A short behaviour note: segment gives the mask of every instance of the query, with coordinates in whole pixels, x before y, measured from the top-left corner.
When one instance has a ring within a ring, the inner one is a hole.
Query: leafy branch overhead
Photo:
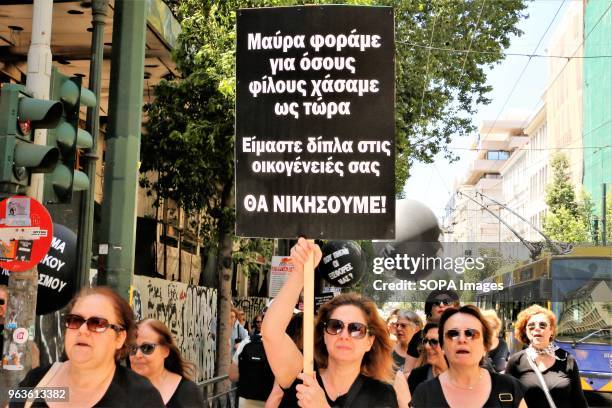
[[[174,56],[181,77],[171,81],[162,81],[155,89],[156,98],[148,110],[148,120],[142,142],[142,173],[153,172],[158,174],[157,178],[143,177],[142,184],[149,188],[159,197],[171,197],[188,211],[202,209],[217,217],[221,217],[220,205],[223,188],[233,182],[235,71],[236,10],[240,8],[332,3],[332,1],[298,1],[276,0],[259,1],[229,0],[221,2],[201,0],[183,0],[177,13],[181,20],[182,30]],[[401,192],[409,174],[409,165],[415,161],[431,162],[439,152],[451,160],[457,159],[447,147],[453,137],[468,135],[475,130],[471,118],[478,104],[488,103],[485,70],[503,59],[503,50],[509,46],[511,36],[523,34],[516,28],[526,6],[525,0],[506,0],[502,2],[441,0],[427,1],[400,1],[382,0],[375,4],[394,6],[396,49],[396,191]],[[357,4],[372,5],[373,1],[337,1],[333,4]]]

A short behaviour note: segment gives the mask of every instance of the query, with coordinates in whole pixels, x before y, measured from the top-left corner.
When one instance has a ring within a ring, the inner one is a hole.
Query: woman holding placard
[[[315,325],[314,340],[315,378],[302,373],[303,355],[290,337],[284,332],[291,318],[293,308],[304,285],[304,265],[309,257],[314,256],[315,266],[321,260],[321,252],[318,246],[301,238],[291,251],[291,257],[295,268],[267,312],[262,327],[262,333],[267,357],[278,383],[293,400],[290,406],[312,407],[355,406],[397,407],[397,400],[391,384],[393,377],[391,354],[392,348],[385,322],[380,317],[374,303],[355,294],[342,294],[320,307]]]

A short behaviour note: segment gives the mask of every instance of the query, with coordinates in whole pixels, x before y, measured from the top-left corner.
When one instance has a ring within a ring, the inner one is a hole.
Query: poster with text
[[[237,91],[236,114],[236,233],[241,236],[286,238],[301,235],[312,238],[357,239],[393,239],[395,235],[394,152],[394,24],[392,8],[351,6],[304,6],[238,10],[237,23],[237,50],[236,61]]]

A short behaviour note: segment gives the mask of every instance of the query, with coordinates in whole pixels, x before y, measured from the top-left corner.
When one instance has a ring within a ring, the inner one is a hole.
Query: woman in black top
[[[506,367],[509,354],[509,350],[505,340],[499,337],[501,326],[501,321],[494,310],[483,310],[482,313],[489,323],[492,331],[492,339],[491,350],[489,350],[487,359],[493,369],[497,372],[503,372]]]
[[[422,356],[424,364],[412,370],[408,378],[408,384],[411,394],[415,392],[417,386],[421,383],[434,378],[449,369],[439,344],[438,323],[427,323],[423,331],[423,343]]]
[[[339,406],[398,407],[395,392],[390,384],[393,378],[390,340],[385,322],[380,318],[375,304],[355,294],[341,294],[319,308],[314,332],[314,357],[316,368],[316,378],[302,373],[303,357],[295,342],[284,332],[292,316],[293,306],[297,301],[304,284],[303,264],[314,255],[315,266],[321,260],[321,252],[318,246],[301,238],[291,251],[294,269],[265,315],[262,330],[264,345],[268,361],[279,385],[295,398],[302,408],[321,408]]]
[[[412,401],[413,407],[451,407],[455,408],[488,407],[526,407],[520,383],[511,377],[491,372],[479,366],[481,361],[485,356],[490,346],[490,327],[476,306],[467,305],[458,309],[452,308],[445,310],[440,319],[439,335],[438,339],[449,365],[449,369],[433,379],[420,384],[416,389]]]
[[[534,368],[540,371],[544,382],[554,403],[557,408],[567,407],[578,408],[587,407],[587,402],[582,390],[578,367],[574,358],[563,350],[557,348],[552,342],[554,338],[556,327],[556,319],[554,313],[536,304],[519,313],[515,327],[515,337],[524,344],[529,344],[529,347],[511,356],[506,367],[506,373],[518,379],[525,389],[525,400],[530,407],[545,407],[550,405],[543,387]]]
[[[64,362],[31,370],[18,386],[25,387],[68,388],[68,399],[65,406],[112,407],[164,407],[163,402],[159,393],[147,379],[117,364],[118,360],[127,354],[127,344],[133,339],[135,328],[132,310],[127,302],[110,288],[104,287],[84,288],[68,305],[69,312],[64,318],[66,330],[64,338],[65,353],[68,359]],[[39,399],[32,404],[36,407],[48,406],[45,400]],[[25,402],[9,403],[9,407],[23,407]]]
[[[158,390],[166,406],[174,408],[185,407],[202,407],[204,403],[201,391],[194,382],[190,380],[195,374],[195,366],[182,358],[169,330],[165,324],[155,319],[147,319],[138,323],[138,329],[135,342],[130,346],[130,365],[135,372],[148,378]]]

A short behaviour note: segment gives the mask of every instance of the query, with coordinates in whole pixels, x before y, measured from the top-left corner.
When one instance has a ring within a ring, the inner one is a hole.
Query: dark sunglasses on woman
[[[64,317],[64,323],[66,328],[71,329],[79,329],[85,322],[89,331],[99,333],[105,332],[109,327],[118,332],[125,330],[122,326],[117,325],[109,323],[107,319],[98,317],[90,317],[86,319],[80,315],[74,314],[69,314]]]
[[[325,330],[328,334],[333,335],[337,335],[341,334],[345,326],[346,325],[350,336],[355,339],[361,339],[365,337],[368,332],[368,327],[364,324],[356,322],[345,324],[343,321],[336,319],[330,319],[324,323]]]
[[[477,330],[468,328],[468,329],[463,330],[464,335],[467,339],[472,340],[476,340],[480,338],[481,337],[481,333]],[[447,331],[446,330],[445,336],[447,339],[455,341],[458,340],[461,334],[461,330],[457,329],[451,329]]]
[[[443,305],[445,306],[449,306],[453,304],[454,303],[450,298],[446,298],[444,299],[436,299],[432,301],[432,305],[439,307]]]
[[[5,304],[7,302],[3,299],[0,299],[0,306]]]
[[[439,340],[437,339],[433,339],[423,338],[422,343],[424,345],[429,344],[431,348],[432,347],[435,347],[439,345]]]
[[[158,344],[150,343],[144,343],[140,345],[130,345],[129,348],[129,354],[133,356],[136,355],[139,348],[141,352],[145,355],[151,355],[154,351]]]
[[[541,322],[537,322],[537,325],[538,325],[540,329],[544,330],[548,327],[548,323],[547,322],[539,321]],[[536,324],[535,322],[534,322],[527,324],[527,328],[530,330],[534,330],[536,328]]]

